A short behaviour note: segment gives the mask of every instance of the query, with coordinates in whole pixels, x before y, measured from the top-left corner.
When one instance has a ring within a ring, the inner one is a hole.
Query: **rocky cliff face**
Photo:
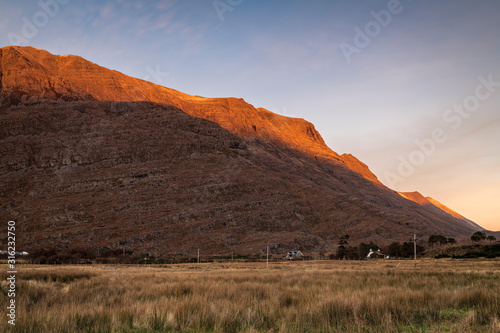
[[[426,209],[382,185],[364,164],[351,155],[338,155],[327,147],[313,125],[301,119],[283,117],[234,98],[203,98],[188,95],[111,71],[74,56],[54,56],[45,51],[32,48],[9,47],[0,49],[0,79],[1,85],[0,132],[0,211],[2,216],[19,221],[18,245],[24,248],[104,246],[162,253],[194,254],[197,248],[213,254],[242,253],[260,253],[268,244],[274,253],[296,248],[308,251],[334,251],[339,236],[348,233],[354,240],[384,242],[407,240],[410,233],[428,234],[439,233],[455,237],[469,236],[477,228],[453,216]]]
[[[9,105],[13,104],[34,102],[40,100],[88,100],[93,99],[91,95],[68,82],[62,77],[52,72],[44,66],[39,63],[37,55],[41,50],[29,48],[28,50],[36,52],[34,55],[22,48],[10,47],[0,49],[1,93],[0,96],[0,105]],[[51,66],[57,66],[54,59]]]

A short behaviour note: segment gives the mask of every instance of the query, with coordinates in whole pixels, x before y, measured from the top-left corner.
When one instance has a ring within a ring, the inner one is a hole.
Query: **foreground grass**
[[[445,332],[500,332],[500,261],[423,260],[416,269],[410,261],[342,262],[336,261],[283,263],[270,265],[267,269],[263,263],[233,264],[210,264],[171,266],[166,268],[94,266],[90,267],[65,266],[54,268],[39,266],[18,266],[16,332]],[[6,308],[8,299],[6,293],[7,284],[3,273],[1,282],[0,307]],[[14,331],[3,314],[0,326],[2,332]]]

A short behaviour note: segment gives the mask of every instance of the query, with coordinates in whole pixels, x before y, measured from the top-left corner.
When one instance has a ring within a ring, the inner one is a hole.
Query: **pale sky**
[[[45,49],[54,54],[76,54],[103,66],[191,94],[209,97],[240,97],[257,107],[263,107],[277,113],[306,119],[314,124],[330,147],[338,153],[351,153],[369,166],[382,182],[399,191],[418,191],[432,197],[490,230],[500,230],[500,213],[497,209],[500,193],[500,3],[496,0],[480,1],[457,0],[437,1],[425,0],[355,1],[243,0],[89,1],[67,0],[13,1],[0,0],[0,46],[27,45]],[[434,131],[441,131],[437,142],[433,136]],[[426,144],[419,148],[415,141]]]

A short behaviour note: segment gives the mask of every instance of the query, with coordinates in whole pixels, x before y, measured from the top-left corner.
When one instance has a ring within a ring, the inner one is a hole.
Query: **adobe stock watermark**
[[[352,61],[352,56],[355,54],[360,54],[362,50],[369,46],[373,39],[380,35],[382,29],[387,27],[392,21],[393,16],[397,15],[403,12],[404,8],[399,0],[389,0],[386,7],[388,9],[383,9],[379,11],[372,10],[370,13],[374,20],[371,20],[365,24],[364,29],[361,29],[358,25],[353,28],[355,33],[351,44],[346,42],[340,42],[339,47],[342,52],[344,57],[349,65]],[[406,0],[410,2],[413,0]]]
[[[282,109],[278,109],[274,108],[268,111],[274,112],[273,113],[285,116],[291,117],[291,115],[288,111],[287,105],[286,107],[285,105]]]
[[[225,17],[224,18],[225,13],[229,11],[230,12],[234,11],[235,7],[239,6],[243,1],[244,0],[214,0],[213,2],[213,6],[218,16],[221,21],[224,21]]]
[[[399,163],[397,170],[397,174],[389,171],[384,174],[385,182],[390,188],[393,188],[399,183],[403,182],[405,178],[412,176],[418,167],[424,164],[427,159],[436,152],[438,145],[447,141],[448,139],[445,128],[441,127],[437,127],[432,130],[430,137],[414,141],[416,148],[406,156],[401,155],[398,157]],[[486,100],[492,96],[500,85],[500,81],[494,81],[493,74],[489,74],[486,79],[483,75],[478,77],[478,83],[473,93],[464,98],[461,103],[456,103],[444,112],[442,118],[445,124],[448,124],[447,129],[456,130],[462,125],[464,120],[470,117],[472,113],[478,109],[482,101]]]
[[[7,309],[8,310],[7,317],[9,318],[8,323],[11,325],[15,326],[16,316],[16,276],[17,272],[16,267],[16,246],[15,221],[8,221],[7,226],[7,246],[8,262],[7,275],[8,289],[6,289],[7,295],[9,299]]]
[[[49,23],[50,19],[55,17],[59,13],[61,6],[67,4],[72,0],[40,0],[38,3],[39,9],[31,18],[31,20],[24,16],[21,20],[23,24],[20,33],[10,32],[7,37],[12,45],[28,45],[30,40],[34,38],[38,34],[39,30],[46,26]]]
[[[160,70],[160,66],[156,64],[156,69],[154,70],[149,66],[146,67],[146,70],[148,73],[144,78],[145,81],[149,81],[160,85],[164,85],[169,74],[169,72],[164,72]]]

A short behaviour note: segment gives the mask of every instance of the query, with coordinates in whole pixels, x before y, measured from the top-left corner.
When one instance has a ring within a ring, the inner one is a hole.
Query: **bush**
[[[35,263],[40,264],[46,264],[47,262],[47,258],[43,255],[40,256],[35,259]]]
[[[435,258],[436,259],[446,258],[450,258],[451,256],[448,254],[438,254],[440,255],[436,255]]]

